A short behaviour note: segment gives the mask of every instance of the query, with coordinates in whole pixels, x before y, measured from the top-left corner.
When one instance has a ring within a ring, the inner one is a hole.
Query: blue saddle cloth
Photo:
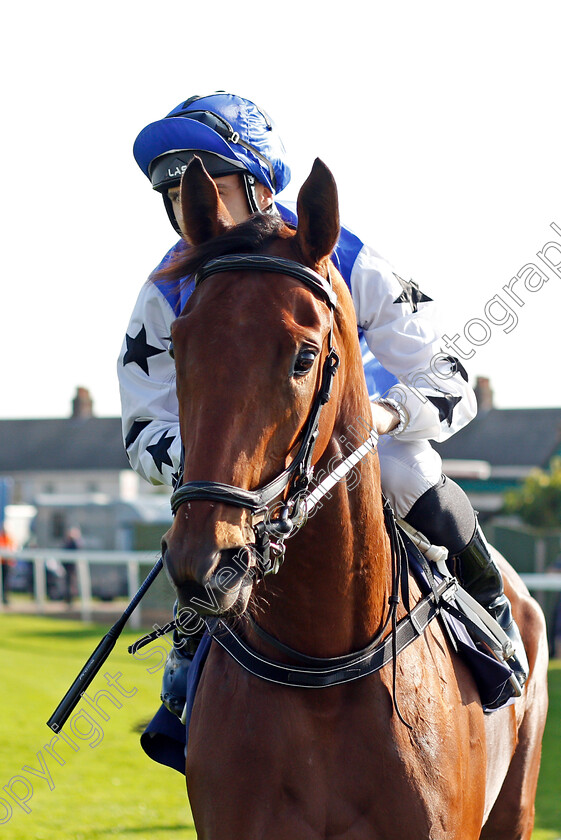
[[[185,725],[162,705],[157,712],[141,736],[141,746],[149,757],[184,774],[189,727],[196,692],[212,640],[209,634],[205,633],[200,643],[188,672],[187,683],[187,712]],[[488,704],[492,704],[499,695],[511,675],[510,669],[476,647],[463,624],[455,618],[443,612],[441,614],[452,636],[459,653],[470,668],[478,689],[484,709],[489,712],[496,710],[488,708]],[[404,535],[408,551],[410,568],[422,591],[426,593],[431,589],[418,558],[418,551]],[[511,705],[514,701],[513,697],[502,706]]]
[[[157,762],[173,768],[185,775],[185,761],[188,731],[196,692],[211,643],[211,636],[206,632],[202,638],[188,671],[187,680],[187,706],[186,723],[184,724],[162,704],[142,734],[140,739],[142,747],[149,757]]]

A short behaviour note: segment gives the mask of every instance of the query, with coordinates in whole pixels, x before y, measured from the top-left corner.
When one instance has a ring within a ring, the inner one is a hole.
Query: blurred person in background
[[[65,600],[68,606],[71,606],[73,597],[77,587],[76,582],[76,564],[73,562],[63,562],[62,564],[65,574]],[[81,531],[79,527],[73,527],[67,531],[63,548],[66,550],[78,550],[83,547],[83,543]]]
[[[10,555],[4,555],[1,549],[7,549],[11,551],[16,550],[16,543],[8,533],[3,526],[0,529],[0,558],[2,585],[2,601],[4,605],[9,605],[10,579],[11,571],[15,564],[15,558]]]

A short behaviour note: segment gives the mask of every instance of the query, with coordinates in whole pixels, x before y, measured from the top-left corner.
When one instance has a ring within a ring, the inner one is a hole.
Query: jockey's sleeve
[[[405,420],[398,429],[396,436],[404,440],[445,440],[472,420],[477,411],[476,398],[461,360],[449,352],[444,346],[436,321],[435,304],[425,290],[412,281],[409,275],[401,274],[369,247],[365,245],[357,256],[351,275],[351,292],[357,315],[357,322],[371,351],[386,369],[397,377],[398,383],[391,386],[383,396],[397,401],[403,409]]]
[[[169,354],[171,326],[176,317],[173,308],[153,282],[148,281],[142,288],[133,311],[118,361],[118,374],[121,398],[123,439],[128,458],[133,469],[152,484],[173,485],[173,473],[178,471],[181,453],[174,361]]]

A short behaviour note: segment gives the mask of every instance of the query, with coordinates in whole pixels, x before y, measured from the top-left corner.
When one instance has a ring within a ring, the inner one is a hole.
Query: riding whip
[[[47,724],[54,732],[58,732],[63,726],[113,649],[129,618],[163,567],[163,561],[161,556],[147,576],[117,622],[110,629],[100,642],[85,664],[58,706],[47,722]]]

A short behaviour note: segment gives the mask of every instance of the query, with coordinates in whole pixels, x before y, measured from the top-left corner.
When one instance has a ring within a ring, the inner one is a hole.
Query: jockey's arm
[[[373,426],[379,435],[387,434],[394,430],[400,424],[401,418],[399,413],[396,408],[391,407],[379,402],[374,402],[372,405],[372,414]]]
[[[132,314],[118,362],[118,375],[121,395],[123,438],[128,458],[133,469],[152,484],[172,485],[180,464],[181,448],[175,378],[175,365],[169,354],[171,324],[176,316],[171,306],[153,283],[149,281],[142,288]]]
[[[407,278],[399,276],[386,261],[365,245],[357,258],[351,276],[351,289],[359,326],[362,330],[369,348],[385,369],[397,377],[398,383],[390,388],[383,396],[396,404],[395,408],[374,402],[373,407],[374,422],[379,433],[393,433],[402,440],[445,440],[472,420],[477,410],[476,399],[461,361],[448,351],[437,328],[433,300]],[[383,425],[391,422],[386,413],[390,409],[396,418],[398,406],[400,417],[399,422],[382,432]]]

